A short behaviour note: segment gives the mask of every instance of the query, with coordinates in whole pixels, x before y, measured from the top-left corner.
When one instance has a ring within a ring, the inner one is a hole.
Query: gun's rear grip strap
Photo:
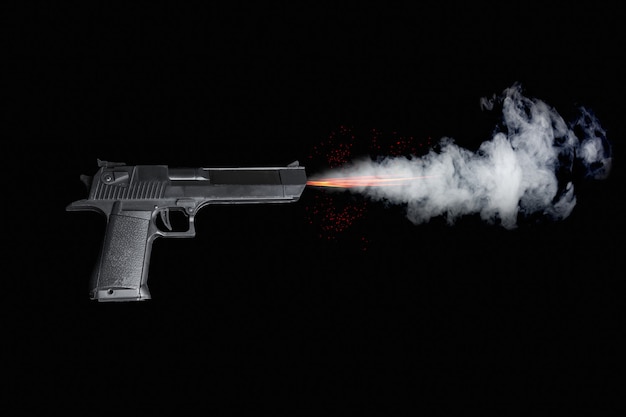
[[[147,279],[152,240],[148,237],[150,223],[149,219],[112,214],[109,219],[100,257],[92,278],[92,292],[91,297],[100,301],[122,301],[146,299],[150,298],[147,286]]]

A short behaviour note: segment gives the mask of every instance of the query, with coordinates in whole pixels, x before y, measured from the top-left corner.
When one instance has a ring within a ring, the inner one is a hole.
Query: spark
[[[396,156],[421,155],[430,148],[432,139],[417,140],[414,136],[407,136],[395,131],[387,132],[374,128],[367,130],[360,129],[357,133],[352,126],[341,125],[331,131],[328,137],[312,148],[308,156],[307,167],[321,167],[333,169],[341,169],[349,164],[357,155],[369,155],[373,157],[386,156]],[[319,239],[338,242],[340,237],[344,239],[350,238],[365,251],[372,242],[371,236],[360,235],[363,232],[348,233],[367,217],[371,207],[366,200],[355,196],[348,198],[344,193],[321,192],[313,194],[312,204],[306,207],[306,215],[313,232]],[[356,182],[356,175],[345,176],[349,178],[337,178],[342,174],[325,176],[321,175],[311,177],[307,184],[311,188],[331,190],[361,189],[370,187],[387,190],[409,185],[420,177],[410,178],[396,173],[391,175],[363,178],[360,184]]]

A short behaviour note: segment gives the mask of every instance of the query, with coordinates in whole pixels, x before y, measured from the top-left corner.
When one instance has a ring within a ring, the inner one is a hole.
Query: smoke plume
[[[519,218],[538,215],[556,220],[567,218],[576,204],[573,178],[607,178],[611,164],[611,149],[604,130],[592,112],[580,107],[580,116],[570,124],[566,123],[556,110],[541,100],[525,97],[519,84],[515,84],[500,95],[481,100],[482,109],[491,111],[498,108],[502,113],[501,124],[494,129],[492,137],[473,151],[458,146],[452,138],[442,137],[437,147],[423,156],[393,157],[360,160],[323,174],[318,177],[347,177],[362,176],[420,178],[391,186],[361,186],[349,189],[354,192],[362,193],[373,200],[406,205],[407,217],[416,225],[442,215],[451,225],[462,216],[476,214],[483,220],[511,229],[517,227]]]

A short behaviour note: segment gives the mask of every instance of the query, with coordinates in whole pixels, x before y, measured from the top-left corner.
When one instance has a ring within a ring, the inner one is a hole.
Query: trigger
[[[162,221],[166,228],[170,231],[172,231],[172,227],[170,221],[170,213],[169,209],[165,209],[160,211],[160,216]]]

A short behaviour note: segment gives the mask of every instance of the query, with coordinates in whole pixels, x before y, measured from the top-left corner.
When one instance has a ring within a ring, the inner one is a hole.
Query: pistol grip
[[[149,265],[152,243],[156,235],[150,231],[150,212],[132,212],[121,214],[111,214],[108,219],[107,227],[99,258],[93,273],[90,288],[90,299],[100,301],[131,301],[151,299],[147,284]]]

